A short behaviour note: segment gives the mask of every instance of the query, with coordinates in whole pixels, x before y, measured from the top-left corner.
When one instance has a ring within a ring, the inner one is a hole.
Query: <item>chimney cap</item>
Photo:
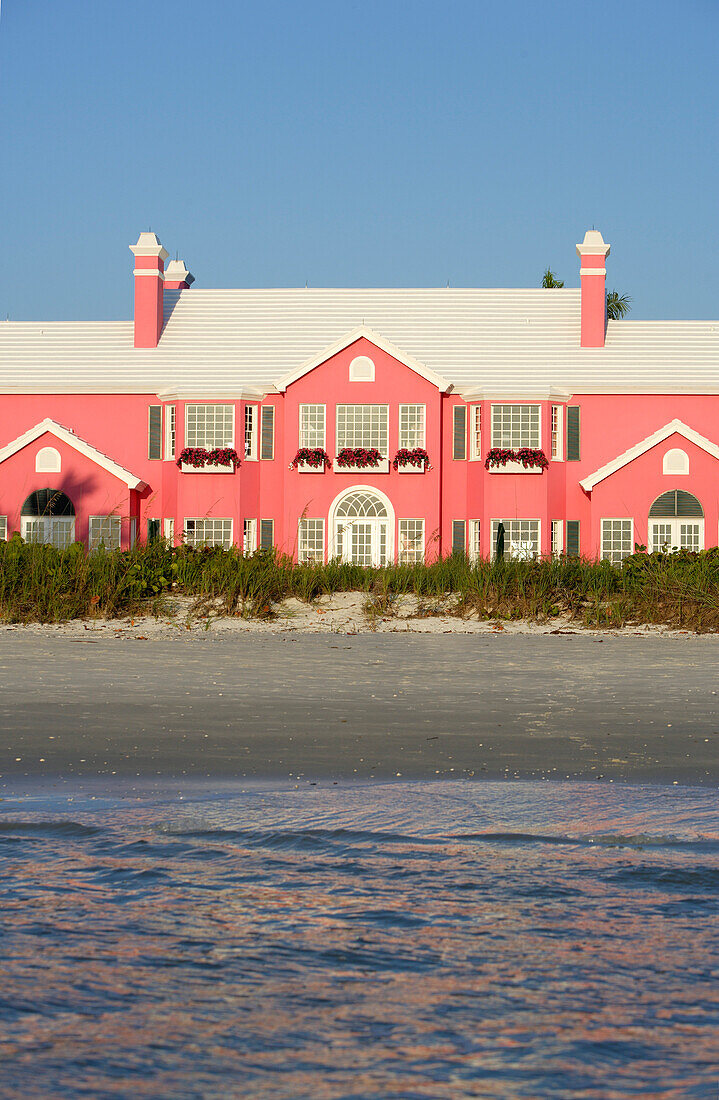
[[[165,269],[165,278],[166,282],[185,282],[188,287],[196,280],[187,268],[183,260],[171,260],[167,265]]]
[[[592,229],[586,231],[583,242],[576,245],[576,249],[579,256],[590,255],[598,255],[606,257],[610,251],[610,245],[605,243],[600,231]]]
[[[157,257],[164,262],[168,258],[169,254],[163,246],[154,232],[142,232],[139,236],[137,243],[129,246],[135,257]]]

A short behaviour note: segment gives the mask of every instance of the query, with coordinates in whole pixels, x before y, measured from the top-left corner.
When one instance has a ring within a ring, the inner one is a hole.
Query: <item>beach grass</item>
[[[113,618],[135,614],[159,613],[167,595],[183,595],[212,602],[218,614],[271,618],[279,602],[291,596],[303,601],[340,592],[366,593],[365,610],[369,616],[393,616],[402,597],[415,596],[418,616],[441,609],[442,613],[485,620],[526,620],[540,622],[562,617],[588,628],[621,627],[630,624],[657,624],[700,632],[719,631],[719,549],[669,554],[636,553],[619,565],[566,556],[525,561],[470,560],[459,554],[429,563],[366,568],[334,560],[324,564],[298,564],[272,550],[245,555],[239,549],[171,547],[160,540],[125,551],[87,550],[79,543],[61,551],[47,545],[27,544],[16,536],[0,544],[0,620],[13,623],[49,623],[81,618]]]

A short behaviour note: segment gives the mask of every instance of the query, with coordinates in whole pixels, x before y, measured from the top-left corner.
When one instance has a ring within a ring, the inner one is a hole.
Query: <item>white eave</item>
[[[719,446],[697,432],[678,419],[674,419],[670,422],[585,478],[580,481],[580,486],[587,492],[591,492],[596,485],[674,434],[680,435],[697,446],[716,459],[719,459]]]
[[[118,464],[87,442],[79,438],[70,430],[47,417],[0,450],[0,464],[4,461],[45,434],[50,434],[68,445],[126,484],[128,488],[141,490],[146,487],[146,483]]]

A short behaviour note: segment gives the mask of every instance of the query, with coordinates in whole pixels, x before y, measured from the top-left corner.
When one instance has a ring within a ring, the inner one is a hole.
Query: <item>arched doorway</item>
[[[702,506],[696,497],[683,490],[670,490],[660,495],[652,504],[649,511],[649,534],[650,548],[652,552],[686,550],[698,551],[704,548],[704,515]]]
[[[394,512],[388,498],[373,487],[356,486],[337,497],[330,510],[330,519],[333,541],[333,555],[348,563],[364,566],[382,566],[393,559]]]
[[[46,488],[30,494],[23,504],[21,512],[21,534],[26,541],[50,544],[59,549],[64,549],[75,541],[75,510],[71,501],[62,491]]]

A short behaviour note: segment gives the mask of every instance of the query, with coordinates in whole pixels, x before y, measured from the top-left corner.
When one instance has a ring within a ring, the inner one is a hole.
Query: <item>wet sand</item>
[[[246,634],[179,633],[173,638],[55,636],[15,631],[0,636],[0,787],[18,789],[24,779],[198,779],[269,778],[301,782],[379,778],[571,778],[714,784],[719,780],[718,641],[715,637],[642,637],[599,635]]]

